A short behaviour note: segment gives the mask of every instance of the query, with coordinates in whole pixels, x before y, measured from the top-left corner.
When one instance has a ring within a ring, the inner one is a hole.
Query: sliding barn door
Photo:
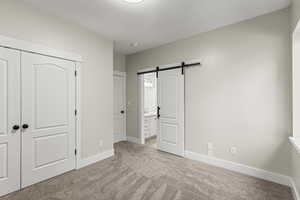
[[[13,50],[2,48],[0,48],[0,196],[20,189],[20,121],[20,52]]]
[[[158,81],[158,93],[159,123],[158,146],[160,150],[164,151],[181,156],[184,156],[184,75],[181,74],[181,70],[178,69],[174,70],[163,71],[159,72]]]
[[[30,53],[21,53],[22,65],[21,64],[22,75],[22,165],[22,188],[71,170],[75,168],[75,117],[74,113],[75,109],[75,63],[73,62],[58,59]]]

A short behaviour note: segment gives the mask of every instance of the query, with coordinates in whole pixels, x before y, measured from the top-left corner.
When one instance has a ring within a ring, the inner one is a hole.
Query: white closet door
[[[159,72],[158,81],[158,105],[160,109],[159,112],[160,116],[159,121],[158,148],[163,151],[164,151],[181,156],[184,156],[184,75],[181,74],[181,70],[177,69],[178,70],[171,70]]]
[[[20,189],[20,129],[16,126],[20,126],[20,52],[18,51],[2,48],[0,48],[0,196]]]
[[[126,139],[125,130],[125,122],[126,124],[125,117],[125,91],[125,76],[116,74],[114,76],[114,130],[113,128],[114,136],[114,142],[117,142],[122,141]]]
[[[69,171],[75,168],[75,117],[74,113],[75,109],[75,63],[68,61],[40,55],[22,52],[21,56],[22,62],[21,66],[22,74],[22,153],[22,188]]]

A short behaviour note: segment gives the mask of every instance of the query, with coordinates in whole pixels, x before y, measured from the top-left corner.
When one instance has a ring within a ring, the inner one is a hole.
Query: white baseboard
[[[258,178],[262,179],[289,186],[293,188],[293,181],[291,177],[271,172],[261,169],[256,168],[241,164],[216,158],[189,151],[185,151],[185,157],[194,160],[203,162],[212,165],[230,170]]]
[[[219,167],[251,176],[262,179],[270,181],[291,187],[293,194],[295,200],[300,200],[299,192],[298,191],[296,185],[294,181],[291,177],[271,172],[261,169],[256,168],[241,164],[212,157],[189,151],[185,151],[185,157],[193,160],[202,162]],[[77,169],[82,168],[100,161],[110,157],[114,156],[114,149],[107,151],[101,153],[81,160]],[[140,144],[139,138],[127,136],[127,140],[131,142]]]
[[[120,136],[114,139],[114,143],[117,143],[123,141],[127,141],[127,137],[125,136]]]
[[[141,143],[140,139],[135,137],[127,136],[127,141],[139,144],[141,144]]]
[[[293,194],[294,200],[300,200],[300,194],[297,188],[295,183],[291,177],[291,186]]]
[[[109,150],[93,156],[91,156],[87,158],[81,159],[79,163],[78,169],[82,168],[95,163],[110,157],[114,156],[114,149],[110,150]]]

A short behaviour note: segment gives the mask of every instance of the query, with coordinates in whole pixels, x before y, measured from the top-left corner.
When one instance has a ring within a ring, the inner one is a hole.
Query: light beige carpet
[[[127,142],[121,142],[115,145],[116,155],[113,157],[79,170],[70,172],[66,174],[48,180],[2,198],[0,200],[172,200],[260,200],[292,200],[292,196],[290,188],[277,184],[247,176],[226,170],[158,151],[152,148]]]

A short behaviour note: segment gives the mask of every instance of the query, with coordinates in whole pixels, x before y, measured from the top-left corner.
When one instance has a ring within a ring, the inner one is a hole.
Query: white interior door
[[[20,52],[18,51],[2,48],[0,48],[0,196],[20,189],[20,129],[16,126],[20,126]]]
[[[180,68],[175,70],[163,71],[159,72],[158,81],[158,96],[159,116],[160,114],[159,121],[158,148],[163,151],[164,151],[181,156],[184,156],[184,75],[182,75]]]
[[[125,117],[126,116],[125,109],[126,108],[125,101],[125,76],[120,74],[114,74],[114,130],[114,142],[118,142],[121,141],[126,140],[125,129],[125,122],[126,124]]]
[[[21,68],[22,72],[22,149],[22,188],[71,170],[75,168],[75,110],[75,63],[73,62],[35,54],[22,52],[21,56],[22,60]]]

